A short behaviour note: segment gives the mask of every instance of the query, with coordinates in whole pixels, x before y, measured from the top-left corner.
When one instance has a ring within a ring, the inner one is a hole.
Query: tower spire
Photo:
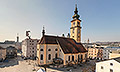
[[[17,42],[19,42],[19,33],[17,33]]]
[[[79,19],[80,16],[78,15],[77,4],[75,4],[75,9],[74,14],[72,18],[75,19]]]
[[[78,12],[77,8],[77,4],[75,4],[75,9],[74,13],[77,14]]]
[[[46,35],[45,34],[45,30],[43,25],[42,36]]]

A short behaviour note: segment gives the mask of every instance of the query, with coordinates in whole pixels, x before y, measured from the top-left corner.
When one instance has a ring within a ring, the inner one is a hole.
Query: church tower
[[[80,16],[78,14],[77,5],[76,3],[75,12],[74,10],[74,15],[72,16],[73,20],[71,22],[70,34],[70,38],[72,38],[78,43],[82,42],[81,41],[81,25],[80,27],[81,23],[81,20],[79,18]]]

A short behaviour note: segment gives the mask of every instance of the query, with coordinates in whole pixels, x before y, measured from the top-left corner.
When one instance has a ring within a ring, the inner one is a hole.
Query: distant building
[[[0,61],[4,60],[6,57],[6,49],[1,47],[0,48]]]
[[[1,42],[0,45],[1,47],[6,48],[10,46],[16,47],[15,46],[15,41],[10,41],[6,40],[5,42]]]
[[[14,47],[19,50],[21,50],[21,42],[8,41],[4,41],[6,42],[1,42],[0,45],[1,47],[6,48],[10,46]]]
[[[103,53],[103,49],[105,49],[98,44],[94,44],[90,43],[87,45],[86,46],[86,47],[88,51],[88,57],[92,59],[101,59],[102,61]]]
[[[37,44],[38,40],[36,39],[30,39],[26,38],[26,39],[22,41],[22,55],[26,57],[36,57],[37,55]]]
[[[15,43],[15,41],[11,41],[7,40],[3,42],[0,42],[0,46],[4,48],[6,48],[10,46],[14,47],[18,50],[21,50],[21,42],[19,42],[19,36],[17,36],[17,39]]]
[[[6,57],[9,58],[13,58],[17,56],[17,49],[14,47],[10,46],[6,48]]]
[[[92,59],[101,59],[102,61],[103,53],[103,48],[99,47],[90,47],[92,48],[88,48],[88,57]]]
[[[110,59],[120,57],[120,48],[104,48],[103,51],[103,60],[108,59]]]
[[[120,72],[120,57],[116,58],[104,61],[98,62],[96,64],[96,72]]]
[[[109,59],[110,51],[108,49],[104,48],[103,51],[103,60]]]

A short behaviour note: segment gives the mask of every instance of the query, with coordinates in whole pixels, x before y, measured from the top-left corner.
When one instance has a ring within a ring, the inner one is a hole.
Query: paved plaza
[[[40,69],[40,68],[44,69],[43,67],[39,67],[37,66],[37,62],[33,60],[24,60],[20,57],[18,57],[14,59],[10,59],[9,62],[10,63],[0,63],[1,68],[0,66],[0,72],[29,72],[27,71],[32,72],[38,72],[36,71]],[[45,69],[48,71],[45,72],[93,72],[93,71],[95,68],[95,61],[93,60],[90,61],[81,65],[77,65],[77,67],[76,68],[70,67],[59,68],[55,68],[51,67]]]

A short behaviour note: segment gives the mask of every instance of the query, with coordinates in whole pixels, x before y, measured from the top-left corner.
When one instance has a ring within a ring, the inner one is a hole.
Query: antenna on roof
[[[19,42],[19,33],[17,33],[17,42]]]
[[[29,35],[30,31],[26,31],[26,35],[30,40],[30,33]]]

